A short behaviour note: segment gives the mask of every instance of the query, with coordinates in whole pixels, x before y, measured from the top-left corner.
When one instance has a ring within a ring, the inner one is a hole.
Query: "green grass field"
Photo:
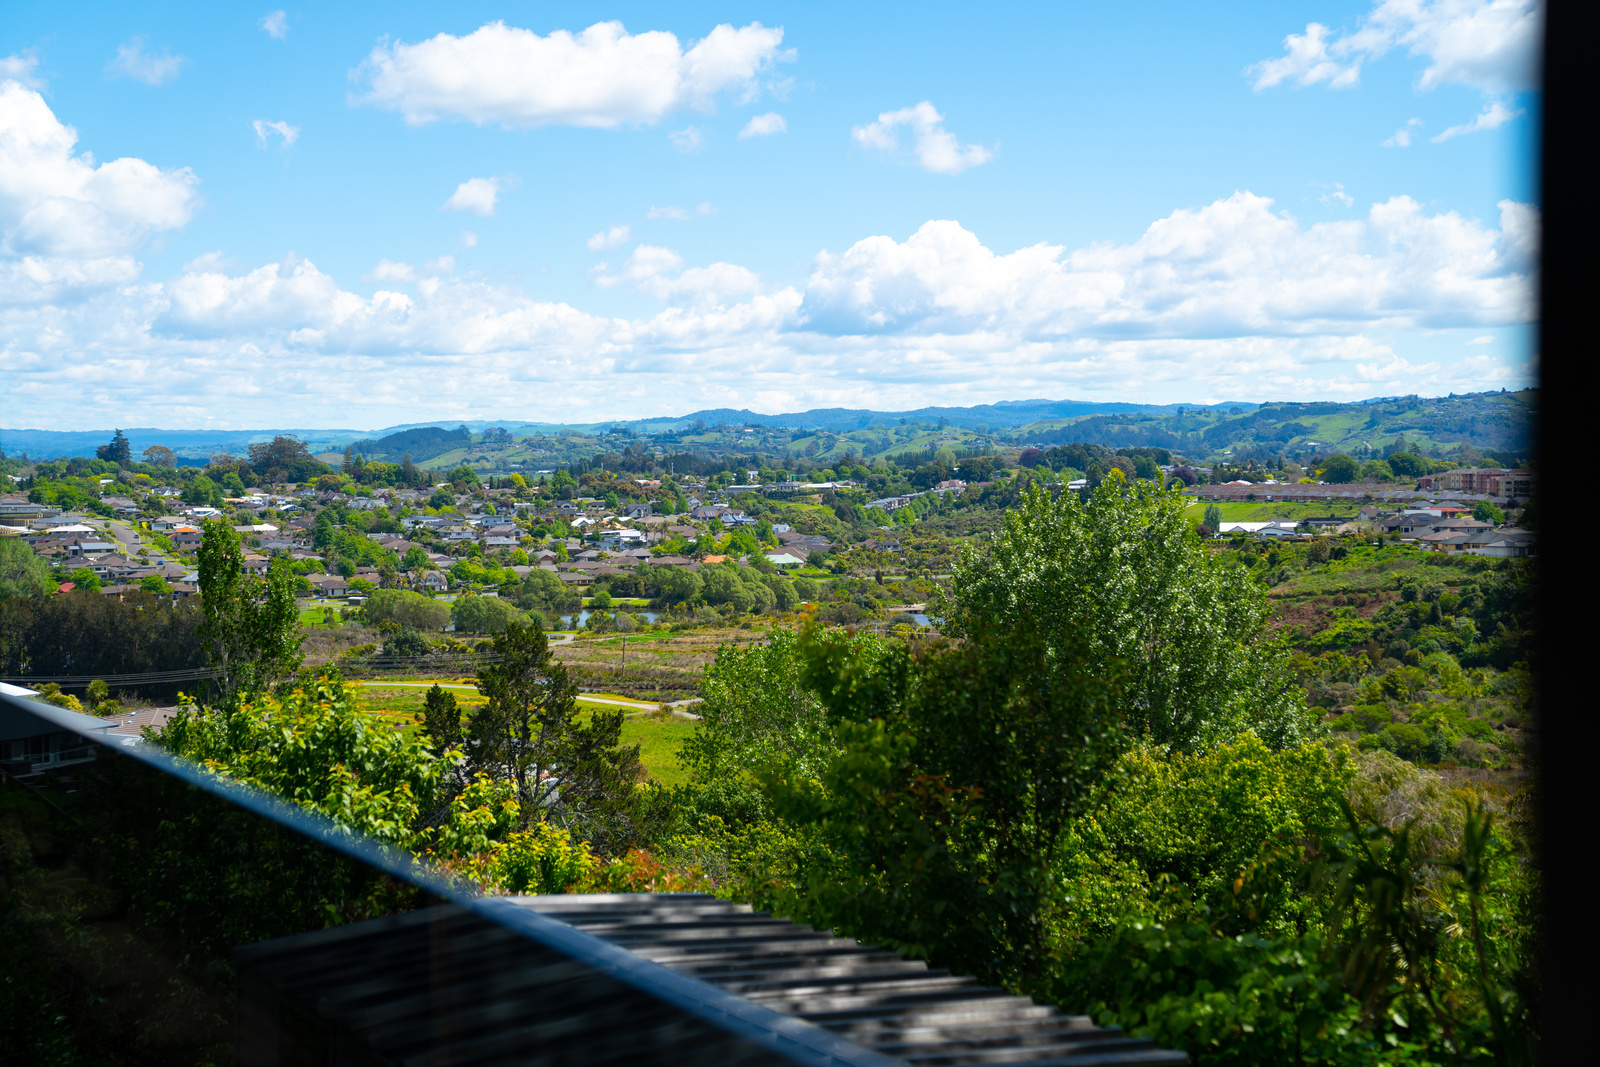
[[[1197,524],[1202,520],[1206,510],[1213,503],[1220,507],[1224,522],[1252,522],[1279,519],[1299,519],[1317,517],[1337,517],[1354,519],[1361,505],[1354,503],[1270,502],[1210,502],[1199,501],[1185,508],[1185,515]],[[1270,491],[1271,487],[1264,487],[1263,492]]]
[[[299,614],[299,625],[304,628],[326,627],[326,612],[331,606],[336,612],[345,605],[335,604],[319,604],[313,607],[301,607]]]
[[[625,707],[593,703],[580,696],[579,707],[589,712],[622,710],[626,715],[622,730],[622,741],[624,745],[640,744],[642,764],[653,779],[669,787],[684,783],[688,779],[675,760],[678,748],[694,730],[696,722],[674,716],[669,718],[650,712],[637,712]],[[360,697],[362,709],[376,719],[409,735],[417,731],[416,720],[421,716],[427,687],[386,685],[381,684],[362,684]],[[450,688],[465,713],[481,705],[484,700],[473,688]],[[440,680],[449,685],[452,680]]]
[[[675,717],[669,719],[652,714],[625,717],[622,733],[623,744],[640,744],[641,760],[652,779],[668,787],[687,783],[687,774],[678,766],[677,755],[679,747],[694,731],[697,725],[694,721]]]

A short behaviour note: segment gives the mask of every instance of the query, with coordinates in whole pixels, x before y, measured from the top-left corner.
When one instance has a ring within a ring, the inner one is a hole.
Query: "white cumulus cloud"
[[[197,179],[189,169],[163,170],[138,158],[121,158],[97,165],[90,154],[73,155],[77,132],[61,123],[37,91],[14,81],[0,82],[0,252],[7,256],[76,257],[82,259],[123,255],[137,250],[151,236],[186,225],[195,209]]]
[[[1289,34],[1284,40],[1284,55],[1248,67],[1257,92],[1289,82],[1303,86],[1325,84],[1332,88],[1347,88],[1358,84],[1362,65],[1400,47],[1426,63],[1416,82],[1424,90],[1444,84],[1461,84],[1496,93],[1534,88],[1543,10],[1541,0],[1379,0],[1351,32],[1336,34],[1322,23],[1309,23],[1304,34]]]
[[[782,116],[776,112],[772,112],[752,117],[742,129],[738,135],[739,139],[767,136],[787,131],[786,122]]]
[[[381,42],[354,76],[365,86],[364,103],[399,111],[408,123],[419,124],[446,118],[518,128],[558,125],[605,128],[652,124],[683,108],[710,110],[718,96],[731,91],[748,100],[758,94],[760,77],[776,63],[793,57],[780,48],[784,30],[755,23],[739,28],[723,23],[686,49],[674,34],[658,30],[630,35],[619,21],[598,23],[576,34],[560,29],[545,36],[496,21],[460,38],[445,32],[419,43]]]
[[[586,245],[589,250],[598,252],[617,247],[629,240],[631,231],[629,226],[619,224],[608,229],[600,231],[588,238]]]
[[[997,256],[955,221],[929,221],[903,244],[885,236],[865,239],[840,255],[822,254],[807,284],[801,314],[812,329],[833,334],[876,333],[964,334],[1000,330],[1021,337],[1202,337],[1344,333],[1370,326],[1424,328],[1528,321],[1533,312],[1528,243],[1537,217],[1528,206],[1502,202],[1500,232],[1452,213],[1428,215],[1417,201],[1401,196],[1372,206],[1365,220],[1304,225],[1273,210],[1270,199],[1241,192],[1201,208],[1180,210],[1152,225],[1140,239],[1126,246],[1093,246],[1073,252],[1042,244]]]
[[[927,171],[955,175],[971,167],[984,164],[993,158],[993,151],[975,144],[962,146],[954,135],[944,129],[942,116],[929,101],[923,101],[914,106],[881,113],[874,122],[852,128],[852,137],[864,147],[892,154],[901,151],[899,128],[908,127],[913,137],[913,151],[919,164]]]
[[[494,213],[502,184],[501,178],[472,178],[460,184],[443,206],[442,210],[472,213],[482,217],[491,217]]]
[[[760,294],[763,289],[756,273],[738,265],[722,262],[703,267],[684,269],[684,259],[671,249],[640,244],[630,255],[617,274],[595,273],[595,283],[604,288],[628,284],[663,301],[678,301],[702,307],[724,307],[733,298]]]
[[[258,147],[266,148],[272,135],[276,134],[280,138],[282,147],[286,148],[294,144],[302,129],[283,121],[257,120],[253,121],[251,125],[256,135]]]
[[[118,47],[116,56],[107,66],[107,72],[133,78],[152,86],[157,86],[178,76],[187,58],[181,55],[174,55],[165,49],[159,54],[146,52],[144,38],[136,36]]]
[[[261,18],[258,23],[259,27],[271,37],[276,40],[285,40],[288,34],[288,19],[285,11],[280,9],[271,12]]]

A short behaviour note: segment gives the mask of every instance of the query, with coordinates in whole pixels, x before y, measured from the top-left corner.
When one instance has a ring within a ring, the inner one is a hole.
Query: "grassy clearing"
[[[326,612],[331,608],[335,613],[337,620],[337,612],[346,605],[334,603],[319,603],[313,606],[301,607],[298,619],[300,627],[307,629],[329,628]],[[342,623],[334,622],[331,628],[337,628]]]
[[[1360,505],[1355,503],[1270,502],[1213,502],[1199,501],[1185,508],[1186,516],[1196,523],[1201,522],[1207,508],[1213,504],[1221,509],[1224,522],[1267,521],[1277,519],[1301,519],[1315,517],[1335,517],[1355,519]],[[1262,487],[1262,493],[1270,492],[1273,487]]]
[[[688,783],[687,774],[678,766],[677,755],[679,747],[694,731],[697,725],[694,721],[675,717],[663,717],[652,713],[625,718],[622,733],[623,744],[639,744],[641,760],[651,778],[665,786],[670,787]]]
[[[679,747],[695,728],[695,721],[653,712],[633,712],[616,706],[590,703],[580,698],[580,707],[588,712],[623,710],[626,716],[622,730],[622,742],[626,745],[639,744],[641,749],[641,760],[652,778],[669,787],[687,782],[686,774],[678,767],[676,756]],[[362,685],[359,693],[362,710],[377,720],[409,735],[417,730],[416,723],[422,712],[427,689],[419,686]],[[483,698],[474,690],[451,689],[464,713],[483,705]]]

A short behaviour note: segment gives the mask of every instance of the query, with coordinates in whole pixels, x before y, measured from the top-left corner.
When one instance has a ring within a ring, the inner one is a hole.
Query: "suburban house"
[[[645,546],[647,541],[646,535],[641,531],[629,529],[604,531],[600,536],[600,543],[604,548],[615,549]]]

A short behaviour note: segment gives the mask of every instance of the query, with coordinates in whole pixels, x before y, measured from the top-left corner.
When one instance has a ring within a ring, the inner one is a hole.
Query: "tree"
[[[413,658],[427,655],[431,650],[431,644],[423,634],[412,626],[403,626],[389,635],[382,647],[383,655],[392,657]]]
[[[91,569],[87,567],[81,567],[68,572],[65,577],[66,581],[72,583],[77,590],[98,593],[102,588],[102,582],[98,575]]]
[[[1427,461],[1410,451],[1396,451],[1387,457],[1388,464],[1394,474],[1404,478],[1414,478],[1426,474],[1429,468]]]
[[[408,548],[401,565],[404,570],[415,571],[433,569],[433,564],[424,548],[418,545],[413,545]]]
[[[312,538],[313,547],[320,550],[329,548],[334,542],[337,533],[332,515],[327,509],[318,512],[313,529]]]
[[[0,597],[20,597],[52,589],[51,568],[47,562],[35,554],[30,546],[19,538],[2,538],[0,542]]]
[[[783,907],[810,920],[1012,986],[1038,989],[1054,964],[1049,907],[1067,894],[1056,869],[1070,820],[1082,813],[1129,739],[1115,700],[1117,676],[1090,654],[1088,642],[1058,633],[1049,645],[1038,628],[1013,623],[975,631],[966,642],[913,660],[904,646],[882,646],[823,631],[809,630],[801,640],[802,680],[821,703],[833,735],[830,756],[815,777],[770,766],[756,771],[779,814],[817,834],[820,842],[801,869],[799,893],[778,892]]]
[[[1204,515],[1203,522],[1212,534],[1219,534],[1224,520],[1220,507],[1214,503],[1206,508]]]
[[[409,590],[381,589],[375,591],[363,606],[363,614],[368,624],[384,629],[407,626],[426,631],[442,631],[451,620],[451,608],[449,604]]]
[[[184,502],[194,505],[206,505],[220,508],[225,501],[222,490],[212,479],[204,475],[196,475],[182,491],[181,498]]]
[[[1124,672],[1116,708],[1133,729],[1159,744],[1180,749],[1211,746],[1249,727],[1275,747],[1298,741],[1313,727],[1305,712],[1303,692],[1294,686],[1265,624],[1268,610],[1264,591],[1244,571],[1206,552],[1183,518],[1184,498],[1143,480],[1126,487],[1113,474],[1084,503],[1068,492],[1056,500],[1036,487],[1006,517],[986,554],[969,547],[953,569],[951,594],[944,610],[948,632],[969,638],[995,626],[1015,636],[1036,627],[1046,642],[1048,664],[1071,649],[1068,640],[1087,640],[1089,659]]]
[[[140,580],[139,587],[150,594],[157,596],[169,596],[173,591],[172,587],[161,575],[148,575]]]
[[[424,708],[420,724],[422,731],[433,741],[436,751],[442,754],[445,750],[461,746],[463,737],[461,711],[454,693],[443,690],[439,684],[435,684],[425,693]]]
[[[415,487],[422,484],[422,476],[407,451],[403,456],[401,464],[401,483],[407,487]]]
[[[99,446],[96,450],[96,458],[103,460],[116,463],[121,466],[131,465],[132,459],[130,443],[121,430],[117,429],[113,438],[107,445]]]
[[[620,747],[623,712],[595,712],[586,725],[576,700],[577,685],[564,667],[552,659],[545,634],[529,624],[514,623],[494,637],[494,650],[500,662],[479,668],[478,690],[487,700],[470,715],[464,736],[469,772],[514,785],[519,803],[519,829],[526,829],[535,821],[549,821],[577,833],[613,855],[640,838],[642,820],[648,817],[634,786],[644,775],[637,746]]]
[[[1394,481],[1394,472],[1389,463],[1383,460],[1371,460],[1360,467],[1359,476],[1362,481],[1384,483]]]
[[[1473,519],[1482,522],[1488,522],[1498,526],[1505,521],[1505,514],[1499,507],[1487,500],[1482,500],[1475,503],[1472,513]]]
[[[475,633],[498,633],[519,616],[517,609],[510,603],[498,597],[489,597],[474,595],[465,595],[457,598],[451,608],[451,615],[457,631]]]
[[[252,444],[248,446],[249,466],[268,482],[308,482],[331,470],[311,455],[305,442],[295,437],[281,434],[273,437],[271,441]]]
[[[215,684],[222,704],[233,705],[242,694],[260,693],[276,679],[295,673],[302,660],[294,577],[286,557],[274,560],[265,578],[244,572],[240,540],[222,519],[203,522],[199,559],[199,583],[205,622],[202,633],[209,660],[219,673]]]
[[[1359,468],[1355,460],[1348,456],[1341,453],[1332,455],[1325,460],[1321,475],[1322,481],[1333,484],[1343,484],[1355,482],[1358,478]]]
[[[1162,473],[1158,464],[1151,457],[1144,455],[1136,455],[1132,457],[1136,476],[1142,479],[1160,480]]]
[[[144,450],[143,456],[146,463],[170,469],[176,466],[176,457],[174,452],[169,448],[159,445],[154,445]]]

